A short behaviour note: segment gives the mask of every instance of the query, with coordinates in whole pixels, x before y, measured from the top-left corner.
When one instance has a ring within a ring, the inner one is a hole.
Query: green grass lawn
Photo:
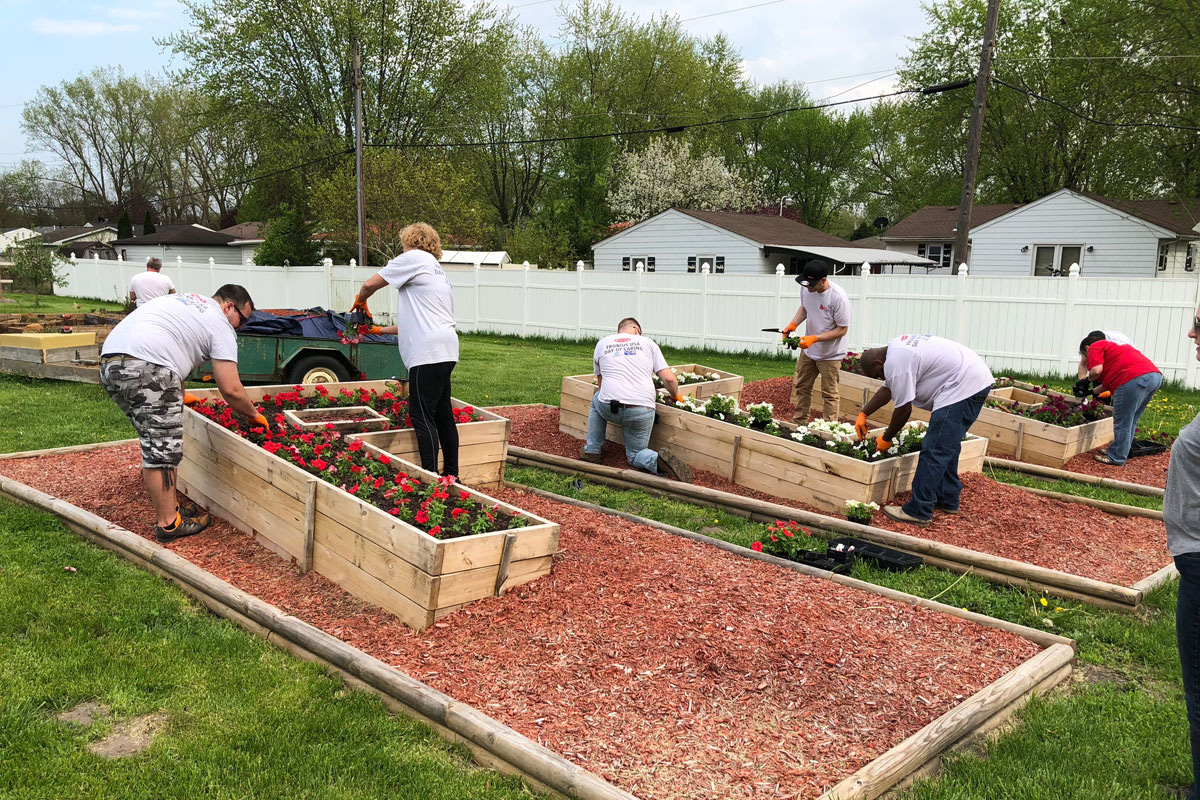
[[[36,298],[32,294],[7,292],[3,296],[16,302],[8,303],[0,303],[0,314],[19,313],[46,314],[77,313],[96,311],[120,311],[124,307],[121,303],[103,300],[51,295],[41,295]]]
[[[418,727],[387,716],[379,705],[200,610],[179,592],[112,556],[82,544],[48,516],[2,504],[0,515],[0,754],[0,798],[115,797],[520,797],[518,785],[466,766],[460,753]],[[906,791],[910,800],[1172,798],[1171,788],[1189,782],[1190,760],[1174,635],[1175,584],[1156,590],[1138,614],[1126,615],[1048,598],[931,568],[896,574],[856,565],[855,577],[1078,639],[1080,668],[1070,687],[1030,706],[1018,727],[987,747],[985,760],[971,754],[951,758],[946,774]],[[589,372],[593,344],[464,334],[454,394],[475,404],[556,403],[562,375]],[[127,438],[133,432],[100,388],[94,386],[0,377],[0,452]],[[509,478],[642,515],[745,544],[755,541],[763,526],[707,508],[586,484],[579,491],[553,472],[512,468]],[[75,731],[49,721],[52,715],[88,698],[110,705],[118,718],[162,711],[171,723],[149,752],[128,761],[99,762],[83,746],[105,734],[110,722]],[[791,374],[788,358],[664,349],[670,363],[697,362],[757,379]],[[1173,433],[1200,410],[1200,395],[1175,385],[1162,391],[1146,423]],[[1155,505],[1144,497],[1108,493],[1102,499]],[[1092,486],[1058,483],[1047,488],[1093,493]],[[67,564],[80,568],[73,576],[62,572]]]

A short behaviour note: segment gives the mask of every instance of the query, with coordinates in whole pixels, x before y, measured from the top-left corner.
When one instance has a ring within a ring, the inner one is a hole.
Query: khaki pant
[[[807,422],[810,411],[814,381],[820,376],[823,405],[823,418],[837,421],[840,401],[839,382],[841,360],[817,361],[810,358],[801,350],[796,363],[792,395],[795,406],[793,420],[799,422]]]

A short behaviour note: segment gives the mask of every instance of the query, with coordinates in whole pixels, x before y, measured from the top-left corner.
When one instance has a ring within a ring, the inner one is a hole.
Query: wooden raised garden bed
[[[842,513],[846,499],[883,504],[911,487],[919,452],[869,463],[795,441],[659,404],[650,446],[658,448],[667,447],[692,467],[713,472],[735,483],[785,499],[806,502],[828,511]],[[589,376],[566,376],[562,383],[559,430],[581,439],[586,438],[588,413],[594,389]],[[981,472],[987,444],[983,439],[973,438],[964,442],[959,464],[960,472]],[[619,426],[609,424],[606,437],[609,441],[624,443]],[[795,426],[777,420],[783,429],[794,430]]]
[[[330,426],[337,431],[375,431],[387,429],[389,423],[388,418],[367,406],[351,406],[332,409],[314,409],[284,410],[284,415],[292,426],[302,430],[310,430],[325,429]]]
[[[1113,438],[1112,417],[1068,428],[1009,413],[997,408],[984,407],[970,433],[988,439],[988,453],[995,456],[1007,456],[1044,466],[1061,467],[1075,455],[1109,444]],[[845,419],[853,420],[865,404],[883,384],[878,380],[844,371],[840,375],[840,414]],[[1010,381],[1009,386],[997,388],[992,394],[993,399],[1025,401],[1039,396],[1028,391],[1029,385]],[[890,402],[870,416],[871,421],[881,424],[888,423],[894,407]],[[911,419],[929,420],[929,412],[913,407]],[[820,394],[814,390],[812,408],[820,411]],[[1070,401],[1075,399],[1053,391],[1050,395]],[[1006,398],[1005,393],[1012,391],[1020,394]]]
[[[681,384],[679,388],[681,396],[690,396],[702,400],[717,394],[721,394],[739,400],[745,382],[742,376],[697,364],[682,364],[669,367],[678,375],[685,373],[693,373],[705,376],[716,375],[720,377],[710,380],[685,385]]]
[[[474,411],[476,421],[457,424],[460,441],[459,448],[460,483],[480,489],[498,488],[503,482],[510,425],[509,420],[475,406]],[[410,428],[355,434],[355,437],[400,459],[413,463],[420,463],[415,432]],[[396,386],[390,381],[367,381],[322,384],[333,395],[344,389],[356,390],[361,389],[384,391]],[[296,390],[294,385],[246,387],[252,401],[259,404],[263,397]],[[201,399],[219,399],[219,392],[215,389],[191,391]],[[311,397],[317,394],[317,385],[301,385],[299,389],[300,394]],[[470,405],[452,397],[453,408],[460,409]]]
[[[96,343],[96,332],[78,332],[74,333],[14,333],[0,334],[0,373],[92,383],[99,383],[98,361],[100,346]]]
[[[559,526],[463,486],[453,486],[449,490],[528,521],[527,527],[448,539],[436,538],[255,445],[201,415],[189,412],[184,415],[184,459],[179,468],[179,488],[207,509],[254,536],[267,547],[331,579],[356,596],[392,612],[407,625],[420,631],[463,605],[548,574],[558,545]],[[410,464],[393,462],[403,471],[428,483],[439,477]],[[377,457],[385,452],[365,444]]]

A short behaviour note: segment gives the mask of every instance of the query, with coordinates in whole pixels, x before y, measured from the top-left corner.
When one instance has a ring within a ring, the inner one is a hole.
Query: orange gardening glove
[[[257,427],[261,427],[265,429],[269,429],[270,425],[266,417],[260,412],[253,420],[253,424]]]
[[[793,322],[789,322],[784,328],[782,332],[782,338],[786,339],[789,335],[797,329],[797,325]]]
[[[383,330],[382,326],[373,325],[368,328],[367,333],[373,335],[377,335],[381,334]]]
[[[192,407],[200,404],[204,401],[195,395],[185,391],[182,402],[185,406]]]
[[[818,336],[801,336],[799,342],[799,346],[802,350],[810,347],[818,341]]]
[[[860,412],[857,417],[854,426],[856,434],[859,440],[865,440],[868,434],[868,418],[866,414]]]
[[[366,300],[362,300],[357,295],[350,311],[360,310],[364,312],[367,316],[371,316]]]
[[[892,442],[882,437],[884,436],[879,436],[875,442],[877,452],[884,452],[891,448],[893,444]]]
[[[684,402],[684,396],[681,394],[677,394],[674,399],[676,403],[680,403]]]
[[[1112,398],[1112,391],[1104,391],[1095,396],[1098,400],[1102,401]]]

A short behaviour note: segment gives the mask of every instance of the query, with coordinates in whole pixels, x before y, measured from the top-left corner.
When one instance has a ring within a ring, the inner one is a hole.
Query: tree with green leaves
[[[119,218],[117,225],[117,239],[124,239],[133,237],[133,228],[130,214],[128,210],[123,210]]]
[[[151,213],[148,209],[145,214],[142,229],[142,234],[146,235],[152,234],[157,230],[153,222]]]
[[[20,241],[11,246],[8,253],[11,264],[9,269],[16,287],[33,294],[35,307],[40,307],[40,295],[53,293],[53,287],[65,285],[67,280],[58,274],[58,259],[53,249],[44,245],[40,236],[35,236]]]
[[[319,260],[320,248],[312,239],[313,227],[307,220],[303,209],[285,204],[281,207],[281,214],[269,222],[264,241],[255,254],[256,265],[283,266],[308,266],[316,264]]]

